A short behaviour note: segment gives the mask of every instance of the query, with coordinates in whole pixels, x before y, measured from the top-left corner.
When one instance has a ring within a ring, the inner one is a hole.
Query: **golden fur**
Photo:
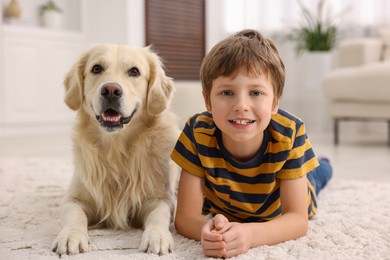
[[[174,205],[174,194],[177,176],[175,166],[170,160],[170,155],[178,136],[175,115],[168,110],[169,103],[173,90],[172,80],[166,76],[158,56],[148,48],[100,44],[88,50],[71,69],[65,78],[65,102],[69,107],[77,112],[77,120],[73,137],[75,172],[62,208],[63,227],[53,244],[53,250],[59,254],[74,254],[88,250],[88,242],[87,226],[96,225],[124,229],[134,226],[144,228],[140,250],[164,255],[173,249],[173,239],[169,231]]]

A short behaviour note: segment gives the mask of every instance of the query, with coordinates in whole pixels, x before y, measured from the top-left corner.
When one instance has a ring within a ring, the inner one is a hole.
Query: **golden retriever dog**
[[[173,216],[177,175],[174,164],[170,161],[170,154],[176,142],[179,131],[176,124],[176,116],[168,108],[173,90],[173,83],[165,74],[159,58],[149,47],[141,48],[122,45],[98,44],[87,51],[69,71],[64,81],[65,89],[65,103],[73,110],[77,111],[77,118],[73,138],[74,161],[75,171],[61,210],[63,226],[52,246],[52,250],[60,255],[67,254],[75,254],[87,251],[89,245],[88,226],[109,227],[117,229],[128,229],[132,227],[139,227],[144,229],[139,250],[150,253],[167,254],[173,250],[174,241],[169,229]]]

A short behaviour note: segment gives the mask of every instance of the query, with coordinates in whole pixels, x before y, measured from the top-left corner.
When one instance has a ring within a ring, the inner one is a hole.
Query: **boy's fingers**
[[[220,229],[222,229],[228,221],[223,215],[219,214],[217,214],[213,219],[214,225],[217,230]]]
[[[226,250],[224,249],[215,249],[217,250],[213,249],[215,250],[203,250],[204,254],[209,257],[220,258],[222,258],[226,256]]]
[[[214,232],[218,234],[225,235],[226,232],[231,228],[233,224],[230,222],[227,223],[226,222],[222,228],[213,230]]]
[[[225,257],[228,258],[239,255],[239,254],[243,253],[243,252],[236,248],[228,251],[226,251]]]
[[[237,239],[237,235],[233,232],[225,232],[221,235],[224,237],[222,237],[225,242],[228,243],[232,242],[233,240]]]
[[[224,241],[213,242],[205,240],[202,240],[202,247],[203,251],[206,256],[217,257],[222,257],[226,255],[226,245]]]
[[[222,249],[226,248],[226,245],[224,241],[216,241],[218,242],[213,241],[203,240],[202,243],[202,248],[205,250],[213,250]]]
[[[216,228],[214,226],[214,221],[212,220],[208,221],[202,228],[202,234],[205,233],[209,233]]]
[[[214,232],[204,232],[202,238],[203,240],[207,241],[211,241],[213,242],[218,241],[222,241],[223,239],[222,235],[219,234]]]

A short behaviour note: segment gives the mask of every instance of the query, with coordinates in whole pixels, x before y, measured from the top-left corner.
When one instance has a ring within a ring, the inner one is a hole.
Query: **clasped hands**
[[[251,244],[251,240],[249,226],[245,224],[236,222],[230,222],[226,217],[221,214],[218,214],[209,221],[202,227],[201,236],[201,244],[203,251],[206,256],[213,257],[218,257],[227,258],[238,255],[245,252],[249,249]]]

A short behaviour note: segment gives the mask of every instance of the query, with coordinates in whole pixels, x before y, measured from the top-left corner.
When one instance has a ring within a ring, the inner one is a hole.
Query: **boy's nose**
[[[248,111],[249,107],[249,105],[248,98],[246,96],[242,95],[237,95],[237,98],[236,96],[234,107],[233,107],[235,111]]]

